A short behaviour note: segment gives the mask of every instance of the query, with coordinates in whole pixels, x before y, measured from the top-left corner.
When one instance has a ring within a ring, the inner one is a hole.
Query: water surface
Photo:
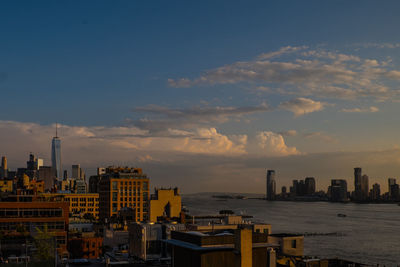
[[[229,199],[222,201],[212,197],[211,193],[183,195],[183,203],[193,215],[204,215],[217,214],[219,210],[226,209],[232,210],[237,214],[245,214],[254,216],[253,220],[272,224],[272,233],[314,233],[321,234],[336,233],[332,235],[305,236],[305,254],[325,258],[333,258],[337,257],[369,264],[384,264],[388,266],[397,266],[400,262],[400,206],[393,204],[368,204],[316,202],[286,202],[278,201],[270,202],[262,200],[250,199],[243,200]],[[345,217],[337,217],[338,213],[348,215]]]

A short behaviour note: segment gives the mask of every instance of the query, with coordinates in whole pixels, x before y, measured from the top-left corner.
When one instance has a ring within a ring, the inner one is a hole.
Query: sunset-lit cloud
[[[279,105],[279,108],[287,110],[293,112],[296,117],[307,114],[308,113],[319,111],[323,109],[325,105],[324,103],[318,101],[314,101],[310,99],[304,98],[297,98],[289,101],[284,102]]]
[[[390,63],[390,59],[385,61],[373,58],[363,58],[357,55],[346,54],[335,51],[308,48],[303,46],[299,47],[288,46],[272,52],[263,53],[253,60],[237,62],[213,69],[204,71],[198,78],[181,78],[175,79],[171,78],[167,81],[171,87],[187,87],[223,84],[237,84],[241,83],[254,84],[261,90],[268,87],[268,92],[275,92],[281,94],[293,94],[301,96],[316,96],[329,98],[350,99],[362,97],[386,100],[392,97],[398,97],[400,92],[396,89],[391,89],[389,85],[391,81],[399,82],[400,74]]]
[[[342,112],[349,113],[372,113],[379,112],[379,108],[375,107],[376,106],[372,106],[368,108],[353,108],[347,109],[345,108],[341,110]]]

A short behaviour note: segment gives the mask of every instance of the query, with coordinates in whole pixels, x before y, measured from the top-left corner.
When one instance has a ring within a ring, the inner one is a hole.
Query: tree
[[[54,237],[50,232],[49,234],[47,225],[45,225],[43,229],[43,230],[36,228],[37,234],[33,236],[34,238],[34,242],[37,250],[36,255],[36,257],[40,260],[46,261],[49,260],[54,259],[55,251],[55,242]]]

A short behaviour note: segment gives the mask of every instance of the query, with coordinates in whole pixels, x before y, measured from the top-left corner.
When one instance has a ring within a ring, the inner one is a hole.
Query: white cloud
[[[260,91],[269,92],[275,92],[281,94],[292,94],[302,96],[315,96],[332,98],[353,99],[360,97],[367,97],[385,101],[395,96],[400,96],[400,92],[391,85],[391,80],[400,80],[400,72],[387,64],[391,61],[382,61],[372,58],[364,59],[356,55],[345,54],[334,51],[314,50],[303,47],[292,47],[288,46],[272,52],[262,54],[254,60],[236,62],[213,69],[204,71],[199,77],[191,78],[169,79],[168,84],[173,87],[186,87],[225,84],[238,84],[242,83],[249,84],[253,88],[260,88]],[[290,59],[283,56],[291,53]]]
[[[262,148],[263,152],[264,155],[273,156],[282,156],[297,155],[301,153],[294,147],[289,147],[285,144],[285,140],[281,134],[275,133],[268,131],[262,131],[264,132],[259,132],[256,137],[258,141],[258,145]]]
[[[379,108],[375,107],[376,106],[372,106],[368,108],[357,108],[345,109],[345,108],[341,110],[342,112],[351,113],[374,113],[379,111]]]
[[[279,108],[287,110],[293,112],[296,117],[309,113],[322,110],[324,108],[325,104],[321,102],[317,101],[314,101],[310,99],[304,98],[297,98],[286,102],[280,103]]]
[[[62,141],[63,159],[67,162],[102,162],[108,159],[112,161],[124,161],[128,159],[135,159],[141,161],[159,160],[153,154],[164,160],[169,160],[178,154],[195,154],[235,156],[246,154],[247,135],[228,136],[218,132],[216,128],[198,128],[188,131],[176,129],[168,129],[174,137],[161,137],[153,136],[146,131],[133,127],[79,126],[59,125],[59,135]],[[2,138],[0,138],[0,147],[12,157],[18,158],[32,151],[45,159],[50,165],[50,148],[51,140],[54,135],[55,125],[44,125],[11,121],[0,121],[0,130]]]

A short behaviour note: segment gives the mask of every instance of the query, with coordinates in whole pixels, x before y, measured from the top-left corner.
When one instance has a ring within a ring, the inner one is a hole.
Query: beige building
[[[274,243],[279,244],[281,252],[285,255],[288,256],[303,256],[304,254],[304,236],[302,235],[286,234],[271,234],[273,235],[269,235],[268,240],[269,243]]]
[[[150,222],[157,222],[157,218],[159,217],[176,218],[180,218],[181,208],[181,196],[179,195],[179,191],[178,187],[173,189],[155,189],[155,194],[151,195],[150,206]]]
[[[39,196],[47,200],[66,202],[69,204],[69,213],[73,216],[78,216],[82,217],[86,214],[92,214],[95,219],[99,219],[99,194],[92,194],[88,193],[84,194],[66,193],[46,193]]]
[[[101,177],[99,185],[99,197],[100,207],[99,216],[101,220],[108,220],[113,216],[117,216],[119,211],[124,207],[128,207],[133,209],[135,213],[135,221],[144,221],[148,220],[149,210],[149,178],[143,173],[141,168],[117,167],[107,167],[105,173]]]

